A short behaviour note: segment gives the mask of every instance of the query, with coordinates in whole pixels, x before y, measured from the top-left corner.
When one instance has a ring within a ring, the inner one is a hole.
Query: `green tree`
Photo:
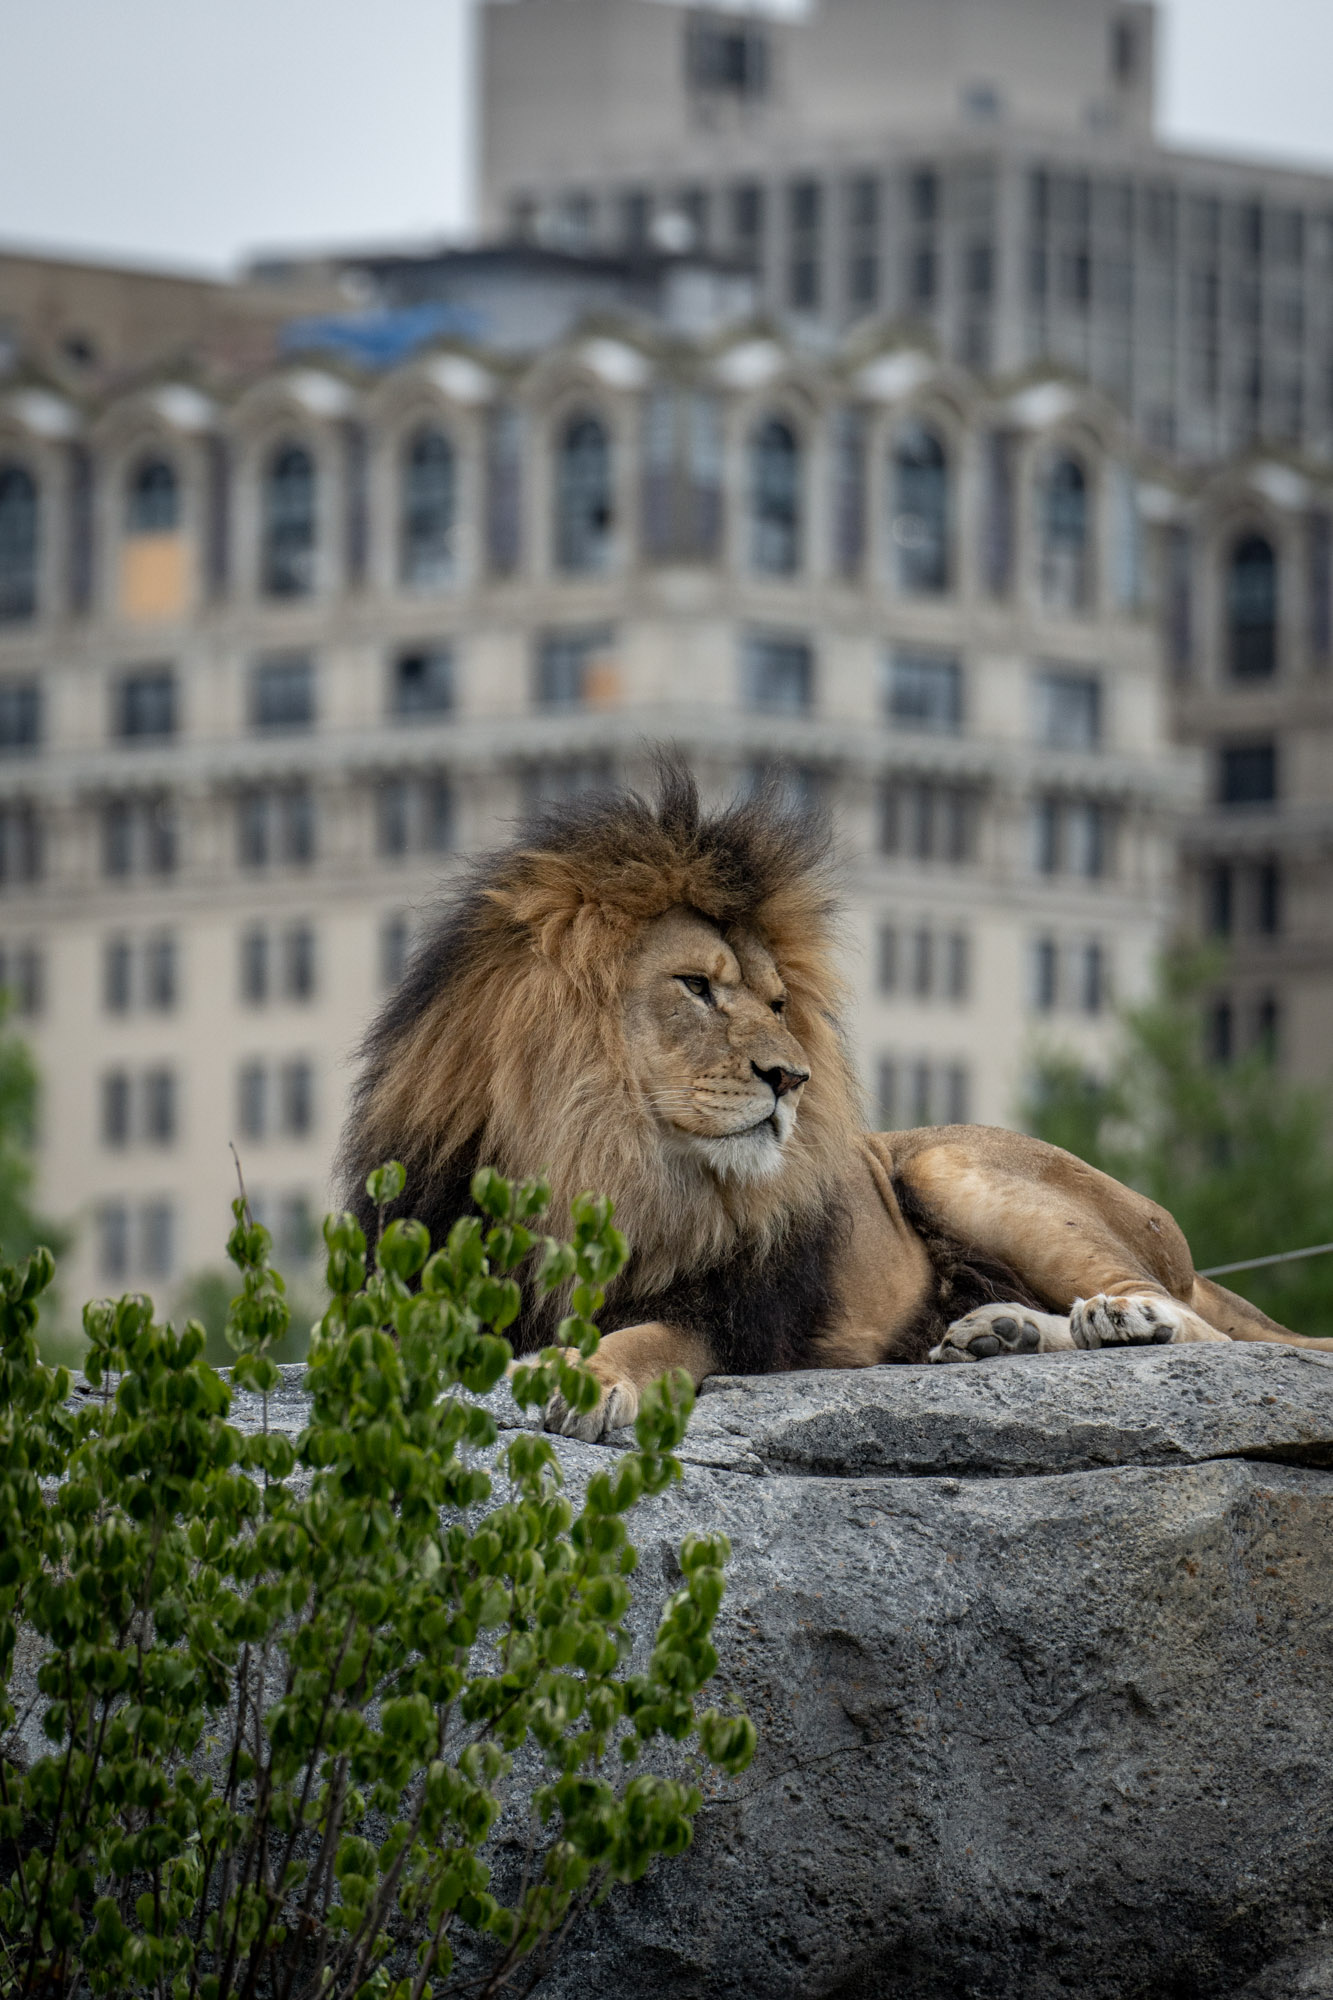
[[[1188,1240],[1198,1269],[1333,1240],[1333,1153],[1329,1145],[1330,1103],[1326,1092],[1285,1082],[1262,1048],[1231,1064],[1208,1060],[1201,1030],[1202,1001],[1219,968],[1212,955],[1181,951],[1166,959],[1156,1000],[1122,1012],[1120,1045],[1105,1077],[1091,1077],[1078,1059],[1056,1049],[1042,1055],[1022,1114],[1026,1128],[1151,1196],[1175,1216]],[[1296,1332],[1333,1337],[1333,1259],[1332,1255],[1227,1277],[1223,1282]]]

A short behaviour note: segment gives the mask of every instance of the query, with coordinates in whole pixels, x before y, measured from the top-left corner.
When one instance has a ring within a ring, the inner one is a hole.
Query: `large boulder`
[[[691,1527],[723,1527],[735,1551],[717,1636],[723,1685],[742,1699],[761,1731],[757,1758],[742,1779],[710,1787],[691,1850],[588,1918],[540,1990],[552,2000],[824,2000],[1148,2000],[1333,2000],[1333,1359],[1280,1347],[1226,1345],[1003,1359],[964,1368],[895,1368],[708,1381],[692,1419],[680,1485],[634,1514],[641,1643],[676,1580],[675,1549]],[[573,1489],[628,1438],[557,1445]],[[305,1420],[299,1370],[289,1370],[268,1419],[293,1430]],[[503,1425],[525,1422],[501,1389],[492,1402]],[[237,1421],[258,1417],[251,1398],[236,1398]]]

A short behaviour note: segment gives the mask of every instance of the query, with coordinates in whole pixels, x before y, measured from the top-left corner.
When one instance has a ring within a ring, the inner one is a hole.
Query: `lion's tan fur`
[[[525,845],[493,859],[447,978],[377,1067],[359,1113],[358,1149],[364,1158],[405,1151],[427,1177],[466,1146],[507,1174],[550,1173],[556,1216],[584,1189],[607,1193],[635,1250],[637,1283],[652,1288],[746,1248],[763,1251],[791,1222],[824,1209],[841,1178],[861,1122],[854,1079],[836,1026],[843,1000],[836,971],[832,885],[820,845],[758,805],[734,809],[729,822],[742,838],[718,846],[689,814],[633,810],[589,820],[587,834],[553,850]],[[677,907],[698,912],[722,929],[742,923],[768,946],[787,989],[787,1024],[809,1055],[813,1075],[779,1173],[759,1182],[720,1184],[670,1153],[628,1057],[621,1007],[627,964],[648,925]],[[754,856],[755,873],[737,880],[735,854]]]

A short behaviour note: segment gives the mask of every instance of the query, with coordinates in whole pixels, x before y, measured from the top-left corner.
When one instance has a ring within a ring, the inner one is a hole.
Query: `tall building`
[[[483,77],[482,221],[485,231],[578,249],[705,248],[753,271],[769,309],[834,336],[870,318],[928,330],[944,357],[1002,378],[1051,361],[1103,388],[1128,413],[1149,448],[1193,463],[1219,460],[1261,442],[1333,456],[1333,177],[1164,148],[1154,136],[1156,9],[1135,0],[817,0],[797,19],[645,0],[490,0],[481,10]]]
[[[324,1200],[357,1042],[439,886],[537,799],[646,775],[650,744],[678,744],[718,799],[767,779],[832,805],[848,857],[851,1030],[871,1115],[885,1122],[1012,1118],[1036,1041],[1054,1029],[1093,1063],[1106,1048],[1112,999],[1143,991],[1173,910],[1176,826],[1196,790],[1195,760],[1172,748],[1138,505],[1138,449],[1105,397],[1051,378],[1002,391],[910,344],[859,336],[821,353],[730,317],[728,279],[701,327],[700,289],[685,285],[694,332],[631,302],[615,316],[594,289],[589,319],[526,353],[412,327],[417,350],[385,365],[400,315],[305,327],[305,349],[240,381],[155,372],[122,393],[85,399],[29,373],[0,388],[0,975],[16,994],[43,1073],[39,1196],[79,1228],[69,1295],[175,1282],[219,1260],[236,1140],[256,1206],[298,1261]]]

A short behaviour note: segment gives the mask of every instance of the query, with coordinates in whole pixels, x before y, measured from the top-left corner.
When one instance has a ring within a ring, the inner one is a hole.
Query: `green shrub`
[[[460,1220],[434,1253],[422,1224],[399,1220],[382,1229],[374,1258],[351,1215],[325,1222],[331,1302],[310,1347],[308,1427],[294,1440],[268,1428],[268,1397],[281,1380],[269,1350],[287,1333],[288,1307],[267,1238],[238,1199],[228,1250],[243,1279],[230,1315],[231,1385],[204,1361],[202,1327],[160,1325],[139,1296],[86,1308],[88,1392],[39,1361],[33,1332],[53,1261],[45,1250],[0,1273],[0,1733],[12,1727],[15,1638],[39,1650],[40,1723],[51,1749],[28,1766],[0,1759],[0,1989],[2,1993],[421,2000],[444,1990],[461,1943],[472,1992],[530,1982],[577,1913],[689,1843],[702,1771],[744,1769],[756,1740],[748,1717],[699,1707],[718,1662],[709,1636],[723,1595],[724,1536],[689,1536],[645,1672],[628,1673],[632,1507],[672,1482],[693,1394],[682,1375],[647,1394],[633,1451],[607,1459],[574,1507],[549,1438],[520,1429],[503,1446],[482,1396],[502,1379],[520,1296],[512,1272],[531,1258],[544,1288],[571,1287],[561,1344],[591,1354],[603,1286],[626,1258],[606,1201],[582,1198],[568,1244],[535,1235],[548,1191],[480,1172],[472,1190],[483,1217]],[[553,1348],[513,1373],[519,1401],[595,1401],[594,1378]],[[527,1836],[527,1860],[502,1882],[483,1851],[504,1805]],[[232,1385],[263,1396],[264,1427],[246,1436],[226,1423]],[[664,1738],[687,1778],[634,1770],[642,1750]],[[404,1184],[394,1164],[370,1177],[380,1214]]]

